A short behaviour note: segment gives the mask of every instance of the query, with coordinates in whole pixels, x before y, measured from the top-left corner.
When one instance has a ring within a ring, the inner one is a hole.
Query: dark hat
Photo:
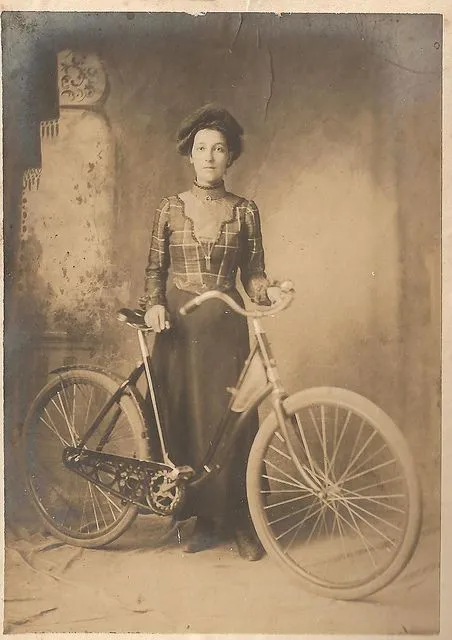
[[[242,141],[243,129],[231,114],[226,109],[210,104],[202,107],[184,120],[180,128],[177,138],[177,148],[180,154],[187,156],[191,154],[194,138],[197,132],[203,129],[213,129],[222,133],[225,137],[231,157],[231,162],[237,159],[240,155],[242,151]]]

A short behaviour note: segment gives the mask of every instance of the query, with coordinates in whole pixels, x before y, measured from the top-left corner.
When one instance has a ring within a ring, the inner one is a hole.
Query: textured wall
[[[139,38],[130,49],[105,48],[102,53],[110,74],[111,92],[106,106],[118,146],[118,224],[128,231],[117,235],[119,255],[130,256],[130,302],[139,296],[153,211],[161,196],[184,189],[192,177],[187,163],[176,154],[173,142],[179,121],[187,111],[213,99],[230,108],[245,126],[246,152],[229,173],[228,187],[256,200],[261,210],[268,267],[273,276],[292,276],[299,294],[293,308],[277,320],[266,323],[281,359],[284,376],[292,389],[304,384],[339,384],[360,390],[384,406],[410,431],[417,406],[406,423],[407,409],[427,401],[413,392],[420,375],[438,401],[432,376],[438,376],[438,350],[424,349],[412,335],[412,326],[424,333],[424,344],[429,330],[438,346],[438,316],[427,319],[419,308],[431,305],[431,295],[439,291],[438,271],[420,285],[417,271],[428,253],[434,269],[438,267],[440,102],[440,22],[438,18],[322,16],[184,18],[185,29],[180,28],[177,39]],[[429,351],[434,370],[426,372],[424,358]],[[413,181],[429,210],[413,196]],[[407,356],[419,362],[417,373],[406,360]]]
[[[100,316],[108,298],[114,297],[114,285],[110,261],[114,215],[114,146],[108,126],[101,115],[86,110],[64,109],[59,118],[58,135],[42,139],[42,161],[43,169],[38,189],[27,193],[27,212],[26,229],[23,233],[22,254],[28,258],[29,270],[25,269],[23,294],[29,302],[35,301],[34,311],[43,315],[47,331],[56,329],[79,334],[100,331],[103,320]]]
[[[297,300],[287,313],[265,322],[280,362],[282,375],[290,390],[313,384],[338,384],[364,393],[395,417],[411,441],[422,466],[437,458],[439,447],[440,328],[439,323],[441,19],[437,16],[206,15],[201,17],[136,15],[44,18],[36,28],[47,48],[87,47],[101,55],[109,80],[109,94],[104,106],[109,142],[115,151],[115,175],[102,187],[108,206],[100,215],[109,247],[102,284],[102,299],[133,305],[141,293],[153,212],[161,197],[187,188],[192,176],[187,162],[176,154],[174,140],[178,124],[190,110],[213,100],[231,109],[246,130],[245,153],[228,174],[227,187],[256,201],[260,208],[269,274],[278,278],[289,277],[296,283]],[[81,326],[80,339],[92,332],[102,346],[99,358],[111,366],[112,344],[119,370],[135,360],[136,348],[126,330],[114,328],[111,304],[100,310],[94,324],[86,326],[74,286],[60,296],[67,310],[66,325],[52,314],[50,323],[48,299],[41,289],[29,302],[44,319],[38,333],[51,325],[58,330]],[[60,239],[41,237],[42,259],[62,270],[67,242],[80,254],[74,278],[84,275],[82,250],[99,264],[83,286],[98,286],[101,260],[85,232],[92,213],[87,204],[74,206],[62,214],[60,204],[65,197],[62,187],[40,212],[42,226],[56,218],[67,221]],[[61,172],[61,157],[43,157],[43,175]],[[31,292],[37,276],[30,263],[25,274]],[[82,156],[92,146],[93,139],[77,146]]]

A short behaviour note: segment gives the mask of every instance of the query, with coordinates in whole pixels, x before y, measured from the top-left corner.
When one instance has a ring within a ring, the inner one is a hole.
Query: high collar
[[[207,201],[218,200],[225,197],[226,192],[225,186],[223,181],[218,184],[214,186],[202,186],[198,184],[195,179],[192,187],[192,191],[193,195],[202,201]]]

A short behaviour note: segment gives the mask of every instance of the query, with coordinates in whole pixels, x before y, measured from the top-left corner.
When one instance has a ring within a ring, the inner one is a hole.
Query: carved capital
[[[58,53],[58,72],[59,100],[60,106],[77,106],[86,108],[101,103],[106,94],[107,88],[107,76],[101,60],[96,54],[75,52],[70,50],[65,50]]]
[[[27,168],[23,174],[23,189],[30,191],[38,191],[40,182],[42,172],[42,168]]]

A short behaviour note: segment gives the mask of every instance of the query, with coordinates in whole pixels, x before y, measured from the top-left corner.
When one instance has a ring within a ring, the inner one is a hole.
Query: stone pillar
[[[101,346],[104,353],[114,342],[113,328],[115,312],[127,296],[128,283],[115,265],[113,243],[116,215],[115,142],[103,108],[108,92],[108,79],[101,60],[97,55],[66,50],[58,53],[59,119],[41,123],[41,167],[28,169],[24,174],[20,249],[18,260],[17,309],[26,344],[21,360],[27,362],[27,379],[30,372],[29,390],[22,387],[22,404],[26,405],[33,394],[44,383],[44,374],[53,367],[89,359],[89,351]]]
[[[8,374],[12,381],[7,402],[6,455],[5,459],[7,484],[7,513],[10,520],[26,519],[31,512],[26,501],[20,468],[20,449],[13,446],[31,400],[46,381],[48,372],[59,366],[96,360],[99,353],[108,358],[108,343],[114,351],[115,310],[122,305],[127,284],[115,266],[113,243],[116,215],[115,142],[103,108],[108,92],[108,78],[100,58],[95,54],[65,50],[58,54],[59,119],[40,123],[41,166],[28,169],[23,175],[23,190],[20,247],[17,259],[14,298],[14,333],[9,343]]]

